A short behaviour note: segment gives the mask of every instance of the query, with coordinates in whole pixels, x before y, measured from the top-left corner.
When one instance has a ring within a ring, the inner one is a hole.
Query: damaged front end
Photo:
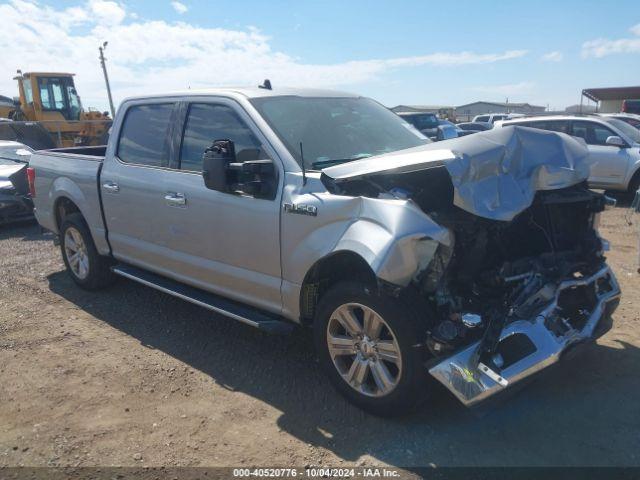
[[[405,198],[418,206],[429,218],[449,232],[449,242],[438,244],[427,262],[422,262],[406,287],[414,289],[430,304],[425,343],[431,354],[428,371],[469,407],[558,361],[563,353],[578,343],[601,336],[610,326],[610,316],[619,302],[620,290],[614,275],[605,262],[603,241],[597,233],[597,220],[609,201],[606,197],[587,188],[586,148],[577,140],[563,135],[520,128],[510,128],[441,143],[397,156],[391,155],[388,164],[370,159],[358,165],[343,165],[323,170],[323,182],[332,193],[379,198]],[[426,151],[431,160],[422,163]]]
[[[609,317],[617,305],[620,293],[615,277],[605,262],[603,243],[594,227],[606,201],[605,196],[589,191],[583,184],[562,190],[538,192],[532,205],[509,223],[471,219],[460,213],[440,219],[456,232],[454,249],[443,247],[422,275],[421,290],[434,304],[440,320],[429,330],[427,343],[435,358],[429,372],[447,387],[466,405],[471,405],[557,361],[565,350],[577,343],[603,334],[608,328]]]
[[[20,220],[33,218],[33,203],[29,195],[26,174],[27,164],[16,163],[16,165],[0,165],[0,225],[11,222]]]

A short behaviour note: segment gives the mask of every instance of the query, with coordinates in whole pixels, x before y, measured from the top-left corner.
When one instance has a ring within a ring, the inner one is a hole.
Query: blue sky
[[[17,69],[73,69],[84,102],[103,109],[106,105],[96,54],[99,42],[109,40],[107,53],[116,101],[130,94],[223,84],[256,84],[269,75],[276,84],[324,86],[367,94],[390,106],[397,104],[460,104],[480,99],[517,102],[522,100],[558,109],[579,102],[582,87],[640,85],[640,1],[621,0],[607,3],[600,1],[474,1],[438,2],[326,1],[322,2],[197,0],[163,1],[41,1],[13,0],[0,3],[0,17],[15,18],[27,45],[0,59],[0,95],[14,87],[5,80]],[[15,37],[7,31],[0,33],[0,49],[16,48]]]

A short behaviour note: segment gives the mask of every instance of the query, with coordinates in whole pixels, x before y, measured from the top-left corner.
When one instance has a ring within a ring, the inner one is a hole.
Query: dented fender
[[[317,262],[338,252],[351,252],[357,254],[366,262],[377,277],[387,282],[403,287],[408,285],[412,278],[430,263],[438,244],[450,245],[452,241],[451,231],[434,221],[411,200],[381,199],[335,195],[327,192],[318,175],[308,174],[306,185],[302,185],[301,178],[294,173],[287,173],[291,178],[286,179],[282,202],[286,207],[281,212],[282,244],[283,301],[285,315],[298,319],[299,292],[306,275]]]

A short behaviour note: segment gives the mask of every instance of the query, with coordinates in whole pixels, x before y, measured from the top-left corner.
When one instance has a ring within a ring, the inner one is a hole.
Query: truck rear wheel
[[[110,258],[99,255],[88,227],[82,215],[78,213],[72,213],[65,217],[60,228],[60,242],[63,260],[69,274],[75,283],[84,289],[91,290],[101,288],[113,283],[115,277],[110,268],[112,263]]]
[[[395,416],[409,413],[426,398],[427,374],[423,366],[423,352],[419,345],[425,333],[420,331],[418,319],[397,299],[379,294],[362,284],[346,282],[336,285],[325,294],[319,302],[314,329],[315,344],[321,364],[335,388],[351,402],[369,413],[382,416]]]

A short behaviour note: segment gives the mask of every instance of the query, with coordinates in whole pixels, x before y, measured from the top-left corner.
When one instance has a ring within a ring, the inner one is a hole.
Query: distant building
[[[626,99],[640,99],[640,86],[634,86],[630,87],[619,87],[597,88],[583,89],[582,94],[583,96],[597,103],[597,111],[604,113],[613,113],[620,112],[622,107],[622,101]]]
[[[576,104],[575,105],[571,105],[565,108],[565,112],[568,113],[574,114],[575,113],[586,113],[584,114],[594,113],[597,111],[597,107],[594,105],[582,104],[584,105]]]
[[[545,112],[546,107],[533,105],[526,103],[514,103],[498,102],[479,101],[455,107],[455,116],[457,121],[471,121],[477,115],[489,113],[510,113],[533,114],[539,114]]]

